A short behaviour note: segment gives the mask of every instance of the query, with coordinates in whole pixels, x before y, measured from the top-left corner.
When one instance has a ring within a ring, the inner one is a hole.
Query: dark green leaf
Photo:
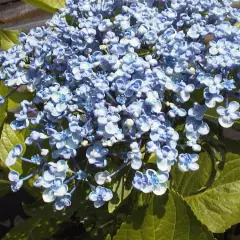
[[[11,189],[10,186],[10,182],[5,180],[0,180],[0,197],[1,197],[8,193],[8,191],[9,193]]]
[[[181,172],[178,168],[176,164],[171,171],[172,181],[172,188],[176,191],[183,196],[188,196],[193,194],[205,187],[208,182],[214,168],[212,161],[207,152],[202,152],[199,157],[198,163],[200,167],[198,171]]]
[[[26,90],[24,86],[9,96],[8,101],[8,111],[13,112],[19,107],[21,102],[24,100],[32,101],[31,100],[33,99],[34,95],[34,94]]]
[[[57,230],[58,225],[62,222],[51,219],[43,219],[40,217],[36,216],[28,219],[20,223],[9,232],[2,240],[42,240],[46,238],[49,239],[48,237],[51,237]]]
[[[162,196],[158,197],[154,197],[149,206],[140,208],[133,213],[121,226],[116,235],[113,239],[116,240],[185,240],[212,240],[214,239],[211,233],[207,229],[207,228],[200,223],[193,214],[190,208],[178,194],[172,191],[168,191],[170,192]]]
[[[116,194],[115,195],[113,199],[108,203],[108,209],[109,213],[111,213],[128,197],[132,190],[132,186],[127,186],[126,183],[126,179],[124,175],[118,182],[114,183],[112,192]]]
[[[196,195],[190,196],[185,198],[188,203],[191,207],[198,219],[204,224],[213,232],[219,233],[223,232],[227,229],[232,225],[240,222],[240,155],[226,154],[226,163],[222,171],[211,187],[204,192]]]

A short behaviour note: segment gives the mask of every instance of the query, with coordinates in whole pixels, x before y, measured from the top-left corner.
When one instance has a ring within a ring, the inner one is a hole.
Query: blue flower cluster
[[[71,196],[81,181],[86,182],[91,190],[89,198],[97,208],[113,198],[111,188],[114,176],[124,168],[131,168],[136,173],[131,184],[137,189],[143,192],[161,195],[166,191],[170,170],[175,163],[181,171],[198,170],[198,154],[201,150],[200,138],[210,133],[210,128],[205,121],[205,113],[210,108],[214,108],[219,117],[219,124],[226,128],[231,127],[240,118],[238,89],[240,76],[240,28],[234,25],[240,21],[240,10],[232,8],[230,0],[172,0],[160,1],[148,0],[144,1],[130,0],[66,0],[67,7],[54,15],[46,26],[33,29],[27,34],[23,33],[19,35],[20,45],[16,45],[6,52],[0,52],[0,78],[8,88],[12,88],[11,93],[18,91],[19,86],[24,86],[35,95],[32,101],[23,100],[19,113],[15,113],[15,120],[10,124],[13,130],[29,129],[31,133],[25,141],[26,145],[36,146],[39,151],[29,159],[22,157],[23,147],[18,144],[10,151],[6,161],[7,166],[13,165],[18,159],[34,164],[37,170],[22,179],[15,170],[9,173],[13,191],[17,191],[28,178],[35,178],[34,186],[43,189],[43,201],[54,202],[55,209],[60,210],[71,204]],[[156,155],[156,165],[149,165],[147,155]],[[0,96],[0,106],[11,95]],[[179,131],[178,123],[184,124],[184,131]]]

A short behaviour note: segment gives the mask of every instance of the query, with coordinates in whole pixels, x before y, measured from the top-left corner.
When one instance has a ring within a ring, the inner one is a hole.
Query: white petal
[[[165,171],[163,172],[167,171],[165,172],[170,172],[171,168],[171,164],[167,162],[169,161],[166,159],[162,159],[164,160],[158,160],[157,162],[157,166],[160,171]]]
[[[185,91],[190,93],[194,91],[195,87],[193,84],[190,84],[185,87]]]
[[[58,172],[66,171],[68,169],[68,165],[66,161],[64,160],[60,160],[57,162],[57,166],[56,167]]]
[[[231,113],[230,117],[234,120],[240,119],[240,112],[233,112],[235,113]]]
[[[207,135],[209,133],[210,129],[207,123],[203,122],[198,130],[198,132],[202,135]]]
[[[105,172],[99,172],[95,174],[95,180],[98,185],[103,185],[107,179],[108,176],[110,175],[108,171],[103,171]]]
[[[13,182],[15,182],[19,181],[19,173],[15,171],[10,171],[8,175],[8,179]]]
[[[182,91],[180,93],[181,100],[185,102],[189,100],[190,96],[190,94],[188,92]]]
[[[160,113],[162,108],[162,104],[159,102],[155,104],[152,109],[154,111],[152,112],[159,113]]]
[[[140,43],[138,38],[132,38],[129,42],[131,46],[135,48],[139,46]]]
[[[180,163],[179,162],[178,167],[181,171],[186,172],[189,170],[187,164],[183,163]]]
[[[112,123],[113,122],[110,122],[106,124],[105,129],[106,133],[113,135],[114,134],[118,131],[118,126],[117,125]]]
[[[238,102],[234,101],[233,101],[229,103],[228,107],[228,111],[232,113],[237,111],[239,109],[240,105]]]
[[[94,201],[94,202],[97,201],[97,197],[98,197],[96,193],[97,192],[91,192],[89,195],[89,200]]]
[[[44,201],[45,202],[49,203],[54,201],[56,198],[54,195],[54,193],[49,187],[47,190],[46,188],[42,195],[42,197]]]
[[[199,165],[196,163],[190,163],[188,166],[189,169],[193,171],[195,171],[199,169]]]
[[[23,150],[23,149],[22,145],[18,144],[14,146],[16,147],[13,148],[13,152],[15,156],[20,156],[22,154]]]
[[[103,199],[104,201],[108,201],[112,199],[113,198],[113,194],[111,190],[107,190],[107,192],[103,195]]]
[[[139,170],[140,169],[142,165],[142,161],[140,160],[132,160],[131,163],[131,167],[135,170]]]
[[[216,111],[217,111],[217,113],[221,116],[223,116],[225,113],[225,108],[221,106],[219,106]]]
[[[7,166],[11,166],[15,164],[17,159],[18,158],[16,158],[9,154],[6,160],[5,159],[5,163]]]
[[[162,195],[166,192],[167,188],[167,184],[165,183],[161,183],[163,184],[156,185],[158,186],[154,188],[153,193],[156,195]]]
[[[218,54],[218,49],[216,47],[212,47],[209,49],[209,53],[212,55],[214,55]]]
[[[54,195],[57,197],[61,197],[65,195],[66,194],[68,190],[68,186],[66,184],[62,184],[64,185],[61,185],[58,189],[54,191]]]
[[[158,175],[158,179],[160,183],[164,183],[168,181],[169,176],[168,172],[164,173],[159,173]]]
[[[95,201],[94,204],[95,208],[98,208],[104,205],[105,202],[103,201]]]
[[[230,128],[234,123],[234,122],[230,117],[222,116],[224,117],[219,117],[218,120],[220,125],[225,128]]]
[[[145,193],[149,193],[153,191],[153,186],[151,185],[146,185],[144,188],[140,189],[140,190]]]

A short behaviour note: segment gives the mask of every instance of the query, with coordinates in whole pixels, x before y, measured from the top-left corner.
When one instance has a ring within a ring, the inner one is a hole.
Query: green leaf
[[[46,238],[48,239],[57,231],[58,225],[62,222],[51,219],[43,219],[40,217],[36,216],[28,219],[20,223],[9,232],[7,234],[2,240],[41,240]]]
[[[31,217],[35,217],[46,218],[46,219],[51,217],[53,213],[53,208],[52,204],[46,203],[41,199],[38,200],[31,204],[23,204],[23,209],[26,214],[27,215]]]
[[[113,199],[108,203],[108,209],[109,213],[111,213],[128,197],[132,190],[132,186],[127,186],[126,183],[126,179],[124,175],[118,182],[114,183],[112,192],[116,194],[115,195]]]
[[[212,172],[214,168],[212,161],[209,156],[206,152],[202,152],[199,157],[198,163],[200,167],[198,171],[195,171],[183,172],[178,169],[177,165],[174,166],[171,172],[172,180],[172,188],[176,191],[183,196],[188,196],[193,194],[197,192],[206,186],[212,174]]]
[[[213,232],[218,233],[222,233],[232,225],[240,222],[240,155],[226,154],[226,162],[222,171],[211,187],[205,191],[199,194],[191,196],[185,198],[188,203],[191,207],[198,219],[204,224]]]
[[[106,240],[111,240],[111,236],[112,235],[108,234],[105,239]]]
[[[148,207],[143,207],[133,212],[133,213],[121,226],[116,235],[113,239],[116,240],[182,240],[180,239],[189,240],[212,240],[214,239],[212,235],[196,218],[189,207],[181,197],[177,193],[170,191],[162,196],[154,197]]]
[[[11,188],[10,187],[10,182],[5,180],[0,180],[0,197],[1,197],[5,195],[9,192],[10,192]]]
[[[0,48],[6,51],[7,50],[13,46],[13,45],[18,44],[19,44],[18,39],[19,31],[13,30],[5,30],[0,28]]]
[[[0,108],[0,129],[4,123],[5,120],[7,116],[7,109],[8,103],[7,105],[7,100],[5,100],[5,102]]]
[[[8,167],[5,165],[5,159],[6,159],[9,152],[16,144],[21,144],[23,148],[23,153],[25,152],[26,148],[26,146],[24,142],[28,134],[27,130],[17,131],[13,131],[10,126],[9,124],[4,124],[1,136],[0,143],[0,150],[1,148],[0,155],[0,166],[4,167],[4,168]],[[20,160],[16,160],[18,161],[12,166],[9,169],[18,171],[21,174],[23,172],[22,163]]]
[[[65,0],[50,0],[52,1],[46,0],[33,0],[35,1],[29,0],[22,0],[22,1],[30,4],[35,6],[36,7],[48,12],[53,13],[54,13],[60,8],[64,8],[65,6]]]
[[[34,95],[34,94],[30,92],[25,89],[21,89],[20,87],[20,89],[16,91],[12,94],[9,96],[8,101],[8,111],[13,112],[19,107],[21,102],[24,100],[32,101],[31,100],[33,99]]]
[[[240,28],[240,22],[236,22],[234,25],[235,27]]]
[[[152,153],[148,159],[147,162],[150,163],[156,164],[157,158],[156,154],[154,153]]]

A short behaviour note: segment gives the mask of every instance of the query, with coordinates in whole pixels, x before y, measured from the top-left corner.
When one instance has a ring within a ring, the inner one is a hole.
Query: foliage
[[[218,237],[233,225],[240,223],[240,151],[238,142],[225,137],[222,128],[231,128],[236,137],[240,132],[239,92],[240,46],[239,11],[230,7],[227,1],[201,1],[195,6],[194,1],[169,1],[162,5],[157,1],[151,0],[130,4],[125,1],[110,1],[66,0],[47,1],[43,0],[32,1],[22,0],[44,10],[55,14],[46,26],[31,30],[28,34],[0,29],[0,46],[5,52],[0,52],[0,169],[0,198],[10,191],[16,192],[23,186],[36,200],[31,204],[22,204],[28,218],[11,229],[3,239],[35,240],[42,239],[67,239],[62,235],[72,227],[82,230],[76,234],[79,239],[132,240],[212,240]],[[207,39],[214,31],[214,39]],[[37,192],[34,187],[43,189]]]
[[[0,29],[0,49],[7,50],[15,44],[19,44],[18,37],[19,32],[15,30],[8,30]]]
[[[51,13],[55,13],[59,8],[61,8],[65,7],[65,1],[63,0],[50,0],[52,1],[46,0],[33,0],[35,1],[29,0],[22,0],[22,1],[33,5],[43,10]]]

